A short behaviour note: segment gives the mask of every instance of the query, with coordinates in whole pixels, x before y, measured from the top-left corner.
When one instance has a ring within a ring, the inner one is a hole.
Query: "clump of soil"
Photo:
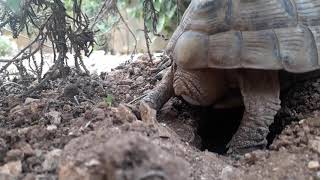
[[[298,84],[282,96],[282,109],[278,116],[275,125],[271,128],[273,136],[270,141],[270,149],[252,152],[237,159],[214,153],[224,153],[226,149],[226,144],[237,129],[237,120],[242,114],[242,109],[232,109],[224,111],[208,108],[202,108],[189,105],[179,98],[172,98],[158,113],[155,121],[151,109],[147,117],[136,116],[134,105],[144,94],[152,89],[161,78],[158,68],[159,60],[149,61],[143,55],[135,62],[129,62],[122,65],[110,72],[99,75],[85,76],[80,76],[72,71],[70,76],[57,78],[45,85],[45,89],[26,98],[20,98],[14,93],[0,95],[0,179],[76,179],[135,179],[139,180],[154,179],[259,179],[312,179],[320,178],[320,167],[319,163],[320,145],[319,118],[312,118],[300,121],[311,116],[317,116],[320,81],[316,79]]]

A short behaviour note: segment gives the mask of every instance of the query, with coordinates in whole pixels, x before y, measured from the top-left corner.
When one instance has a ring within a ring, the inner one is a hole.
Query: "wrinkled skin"
[[[228,153],[235,154],[242,154],[258,148],[265,148],[267,144],[266,136],[269,134],[269,127],[272,123],[277,112],[280,108],[280,86],[278,76],[278,71],[266,70],[253,70],[245,69],[231,70],[213,69],[185,70],[173,65],[155,89],[145,97],[142,101],[146,102],[153,108],[158,110],[174,95],[183,97],[189,103],[194,105],[205,106],[214,105],[227,96],[230,89],[235,88],[239,88],[241,92],[245,109],[244,115],[237,131],[228,145],[229,149]]]

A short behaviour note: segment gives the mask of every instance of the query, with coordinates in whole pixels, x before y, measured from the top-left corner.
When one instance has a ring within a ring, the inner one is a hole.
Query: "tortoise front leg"
[[[260,148],[265,148],[267,144],[266,138],[269,132],[269,126],[274,122],[274,117],[280,108],[280,86],[277,71],[251,70],[243,70],[240,74],[239,79],[239,83],[245,107],[245,111],[241,122],[239,128],[233,137],[229,144],[229,154],[241,154]]]
[[[158,110],[174,95],[173,84],[173,69],[170,67],[164,76],[159,84],[149,93],[142,99],[142,101],[147,103],[150,107],[156,110]]]

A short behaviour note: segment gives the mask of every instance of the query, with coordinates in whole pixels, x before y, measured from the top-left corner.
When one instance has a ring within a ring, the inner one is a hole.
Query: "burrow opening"
[[[217,153],[222,154],[226,153],[227,149],[227,144],[231,139],[233,135],[237,130],[241,120],[244,110],[243,106],[238,108],[223,109],[203,108],[200,113],[200,119],[198,123],[198,128],[197,132],[201,139],[201,149],[202,151],[206,150]]]
[[[238,108],[220,109],[206,108],[202,108],[199,113],[200,119],[198,122],[198,126],[197,133],[201,139],[201,146],[200,150],[206,150],[220,154],[225,154],[227,151],[227,145],[230,140],[237,130],[240,124],[244,111],[244,107],[236,107]],[[270,131],[267,137],[268,143],[268,147],[273,141],[282,131],[290,122],[297,120],[293,118],[290,121],[288,120],[284,123],[281,109],[276,116],[273,124],[269,128]]]
[[[270,131],[267,137],[268,142],[268,146],[271,145],[274,140],[287,126],[293,122],[304,118],[316,111],[320,108],[319,100],[320,98],[320,72],[318,69],[317,71],[300,74],[293,74],[282,71],[280,73],[280,77],[281,91],[280,95],[281,103],[281,108],[275,117],[273,124],[269,128]],[[244,107],[225,109],[213,109],[211,106],[206,108],[198,108],[202,110],[197,110],[198,127],[197,132],[201,139],[201,150],[207,150],[221,154],[226,153],[228,143],[237,130],[239,126],[244,111]],[[234,92],[238,94],[241,92]]]

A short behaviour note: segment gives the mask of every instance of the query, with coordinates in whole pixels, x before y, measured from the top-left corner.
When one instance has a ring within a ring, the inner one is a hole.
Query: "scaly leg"
[[[164,76],[159,84],[149,93],[142,99],[142,101],[147,103],[150,107],[156,110],[157,110],[161,109],[164,104],[174,95],[173,84],[173,69],[174,68],[170,67]]]
[[[239,78],[239,84],[243,98],[243,100],[245,107],[245,111],[241,122],[239,128],[229,143],[229,154],[241,154],[260,148],[265,148],[267,144],[266,138],[269,132],[269,126],[273,123],[275,115],[280,108],[280,86],[278,76],[278,71],[250,70],[241,70]]]

